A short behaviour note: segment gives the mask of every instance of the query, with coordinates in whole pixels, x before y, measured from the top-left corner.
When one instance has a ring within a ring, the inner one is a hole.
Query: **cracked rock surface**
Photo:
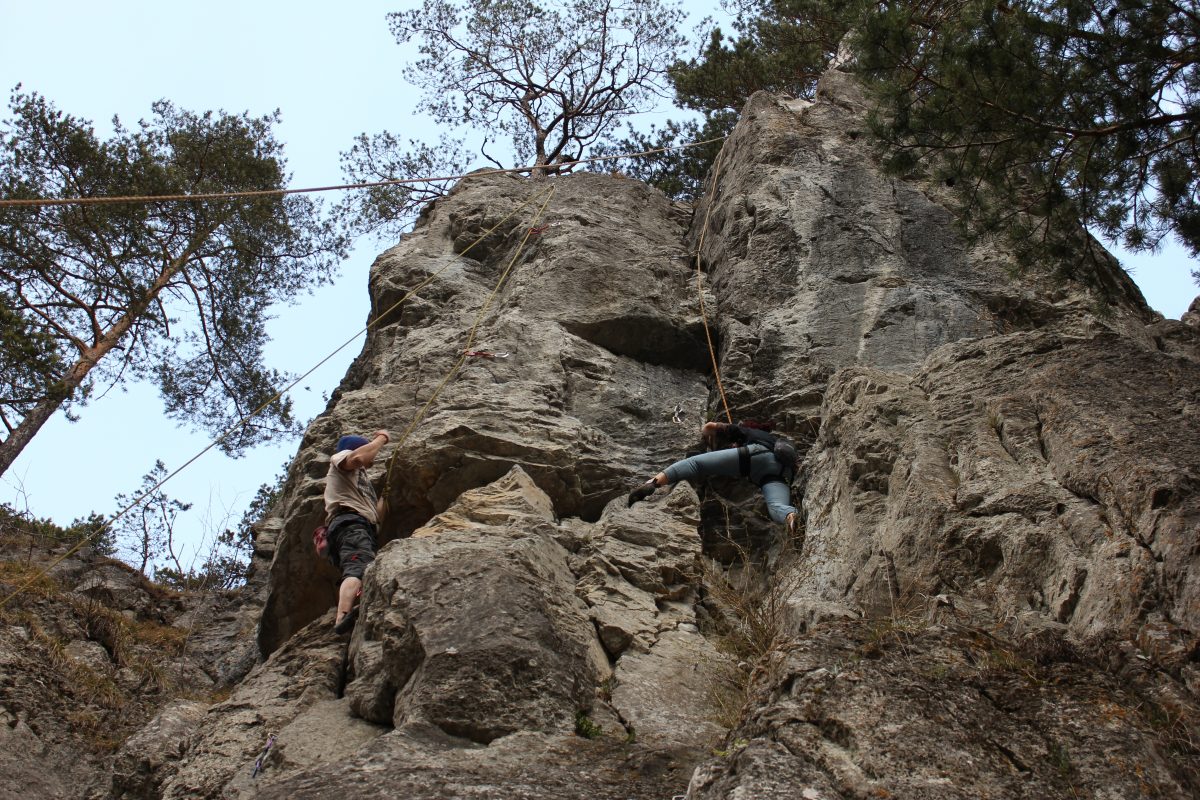
[[[591,776],[590,792],[599,797],[662,796],[683,793],[692,769],[726,733],[714,717],[707,692],[728,672],[727,658],[700,634],[690,597],[700,543],[696,529],[697,497],[687,486],[632,510],[613,502],[597,523],[557,519],[552,502],[517,466],[504,477],[471,491],[412,535],[386,545],[365,575],[362,611],[351,637],[334,636],[330,614],[310,624],[250,674],[229,699],[208,710],[175,774],[165,781],[164,797],[278,796],[317,797],[344,790],[371,792],[367,785],[405,786],[408,798],[446,798],[448,791],[539,798],[556,796],[572,775]],[[260,776],[250,769],[273,734]],[[646,603],[629,605],[628,597],[645,597]]]
[[[695,800],[751,797],[832,800],[873,797],[890,798],[1070,797],[1111,798],[1190,796],[1190,784],[1180,775],[1187,756],[1156,745],[1154,703],[1125,677],[1108,674],[1097,662],[1069,649],[1039,653],[966,624],[968,614],[943,610],[934,620],[899,617],[868,625],[839,623],[823,626],[804,639],[773,654],[762,686],[745,721],[732,733],[720,756],[697,770],[687,796]]]
[[[963,593],[986,597],[1001,618],[1032,611],[1062,625],[1077,639],[1120,634],[1155,642],[1155,650],[1187,660],[1191,632],[1200,627],[1200,580],[1195,565],[1200,506],[1194,487],[1200,484],[1200,444],[1178,433],[1197,425],[1200,362],[1146,350],[1115,334],[1083,339],[1040,333],[998,337],[950,346],[936,353],[914,377],[860,368],[839,372],[826,395],[826,424],[808,458],[806,576],[791,600],[802,614],[808,599],[847,604],[862,612],[890,609],[894,595]]]

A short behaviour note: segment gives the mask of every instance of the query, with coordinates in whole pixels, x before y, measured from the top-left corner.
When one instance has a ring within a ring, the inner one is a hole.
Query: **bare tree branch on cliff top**
[[[405,78],[425,91],[422,107],[441,124],[476,126],[511,137],[518,160],[548,167],[542,172],[555,172],[552,165],[577,158],[624,117],[641,110],[655,94],[684,40],[675,30],[683,15],[676,4],[657,0],[572,0],[542,5],[526,0],[480,0],[461,4],[446,0],[426,0],[420,9],[389,14],[390,28],[400,43],[419,39],[422,58],[405,70]]]

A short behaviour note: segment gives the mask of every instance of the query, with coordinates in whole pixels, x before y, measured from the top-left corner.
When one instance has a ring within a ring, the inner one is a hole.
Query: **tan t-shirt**
[[[331,458],[324,493],[324,499],[327,523],[340,513],[354,512],[361,515],[374,525],[378,523],[376,504],[377,495],[367,476],[367,470],[362,468],[346,472],[337,466],[352,454],[353,450],[345,450],[335,453]]]

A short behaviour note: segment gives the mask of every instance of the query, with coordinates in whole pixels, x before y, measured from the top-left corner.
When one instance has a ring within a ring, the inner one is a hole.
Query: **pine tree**
[[[816,83],[863,4],[859,2],[832,2],[828,0],[742,0],[733,23],[735,36],[726,36],[719,27],[713,29],[699,57],[674,62],[669,73],[678,107],[702,113],[702,121],[669,122],[646,133],[630,129],[626,137],[596,149],[601,154],[642,151],[723,137],[731,132],[741,109],[752,93],[761,90],[808,98],[812,97]],[[617,167],[624,173],[647,182],[676,199],[696,199],[721,147],[719,143],[620,161]],[[612,168],[607,162],[596,171]]]
[[[53,414],[85,400],[94,384],[146,377],[159,385],[169,415],[217,432],[266,403],[255,423],[232,434],[220,445],[228,454],[295,426],[287,399],[271,399],[284,376],[263,364],[264,326],[270,305],[326,280],[346,245],[308,197],[273,197],[237,200],[0,207],[0,339],[3,345],[0,414],[5,436],[0,443],[0,475]],[[191,194],[280,189],[287,183],[282,148],[271,133],[278,116],[195,115],[163,101],[153,105],[153,117],[130,130],[114,119],[115,135],[102,142],[89,123],[58,111],[42,96],[16,91],[11,100],[12,117],[3,123],[0,156],[0,197],[7,199]]]
[[[1166,235],[1174,234],[1196,255],[1200,255],[1200,151],[1197,147],[1200,81],[1200,3],[1184,0],[925,0],[921,2],[823,2],[819,0],[741,0],[733,38],[715,32],[699,59],[677,63],[671,72],[680,105],[712,114],[735,112],[752,92],[761,89],[808,97],[843,34],[849,33],[860,76],[875,90],[878,106],[871,123],[885,165],[898,174],[924,174],[954,187],[962,198],[961,218],[974,235],[1004,234],[1026,260],[1043,256],[1064,265],[1091,251],[1079,229],[1082,224],[1131,250],[1156,248]],[[668,173],[654,178],[668,187],[682,176]],[[687,165],[686,174],[702,172],[703,165]]]
[[[967,2],[889,3],[866,19],[856,48],[864,74],[873,79],[881,104],[873,124],[890,167],[899,172],[925,170],[959,189],[972,228],[1010,234],[1027,256],[1046,255],[1064,260],[1078,256],[1078,224],[1082,223],[1130,249],[1151,249],[1172,232],[1195,254],[1200,254],[1200,157],[1197,148],[1197,127],[1200,122],[1200,5],[1172,0],[1056,0],[1052,2],[971,1]]]
[[[666,150],[652,155],[595,162],[589,169],[596,172],[616,172],[652,185],[673,199],[693,201],[702,193],[705,179],[722,145],[721,139],[727,135],[736,121],[736,115],[730,112],[715,112],[706,116],[702,122],[667,120],[662,129],[652,125],[647,133],[630,127],[625,137],[618,139],[614,137],[592,149],[595,156],[616,156],[622,154]],[[681,148],[679,146],[699,142],[708,142],[696,147]]]
[[[752,93],[762,90],[811,99],[818,79],[836,52],[842,39],[861,14],[865,4],[859,0],[840,2],[828,0],[743,0],[733,21],[736,36],[725,36],[719,28],[712,30],[707,45],[698,58],[677,62],[670,71],[679,106],[709,113],[723,111],[738,112]]]

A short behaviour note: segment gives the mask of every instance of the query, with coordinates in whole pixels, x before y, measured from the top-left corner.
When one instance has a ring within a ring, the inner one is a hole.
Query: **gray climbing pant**
[[[750,480],[760,486],[771,519],[778,523],[785,523],[788,515],[797,511],[790,503],[790,485],[779,479],[764,483],[764,479],[783,475],[783,467],[765,445],[756,443],[746,446],[750,456]],[[742,475],[738,448],[729,448],[700,454],[675,462],[663,470],[671,485],[683,479],[694,482],[698,478],[714,475],[738,477]]]

